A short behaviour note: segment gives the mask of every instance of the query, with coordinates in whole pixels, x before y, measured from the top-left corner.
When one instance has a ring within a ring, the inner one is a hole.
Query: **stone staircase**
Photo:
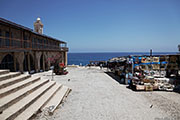
[[[27,75],[21,74],[18,72],[9,72],[9,70],[0,70],[0,120],[25,120],[29,119],[33,116],[39,111],[47,107],[52,108],[48,111],[51,115],[60,104],[67,96],[71,90],[67,87],[57,83],[55,81],[45,80],[41,80],[40,77],[31,77],[31,75]]]

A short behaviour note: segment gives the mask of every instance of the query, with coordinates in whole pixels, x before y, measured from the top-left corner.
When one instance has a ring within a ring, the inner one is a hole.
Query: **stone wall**
[[[15,69],[11,71],[17,71],[24,72],[25,70],[25,66],[27,67],[27,71],[29,71],[29,72],[33,70],[36,72],[39,72],[41,70],[46,71],[44,70],[49,70],[51,65],[56,61],[60,61],[58,62],[61,63],[67,64],[67,59],[66,57],[67,53],[65,52],[52,52],[32,51],[28,52],[0,52],[0,64],[2,64],[2,61],[8,54],[12,56],[14,58],[10,61],[13,61],[14,65],[13,68]]]

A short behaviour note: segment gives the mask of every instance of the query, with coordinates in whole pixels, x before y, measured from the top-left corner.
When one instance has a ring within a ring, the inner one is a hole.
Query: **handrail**
[[[61,47],[58,45],[52,45],[44,43],[38,43],[38,41],[34,42],[32,42],[32,41],[28,39],[28,40],[19,39],[15,38],[4,37],[0,36],[0,50],[5,49],[19,49],[34,50],[53,50],[68,51],[68,48],[66,47]]]

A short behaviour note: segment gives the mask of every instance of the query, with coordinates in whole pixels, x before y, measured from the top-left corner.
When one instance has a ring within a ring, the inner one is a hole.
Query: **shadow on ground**
[[[111,72],[104,72],[111,77],[112,79],[113,77],[113,80],[117,81],[120,85],[121,83],[120,77],[115,75]]]
[[[116,81],[120,84],[125,85],[124,83],[121,83],[120,77],[116,75],[115,75],[111,72],[104,72],[111,77],[112,78],[114,78],[112,79]],[[127,88],[134,91],[133,87],[132,89],[128,84],[126,87]]]

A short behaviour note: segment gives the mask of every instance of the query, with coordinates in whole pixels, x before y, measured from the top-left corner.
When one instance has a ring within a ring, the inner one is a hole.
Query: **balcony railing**
[[[66,47],[59,47],[59,45],[52,45],[43,43],[33,42],[29,40],[25,40],[13,38],[1,37],[0,38],[0,50],[7,49],[25,50],[49,50],[64,51],[68,51],[68,48]]]
[[[66,47],[60,47],[60,50],[63,51],[67,51],[70,50]]]

